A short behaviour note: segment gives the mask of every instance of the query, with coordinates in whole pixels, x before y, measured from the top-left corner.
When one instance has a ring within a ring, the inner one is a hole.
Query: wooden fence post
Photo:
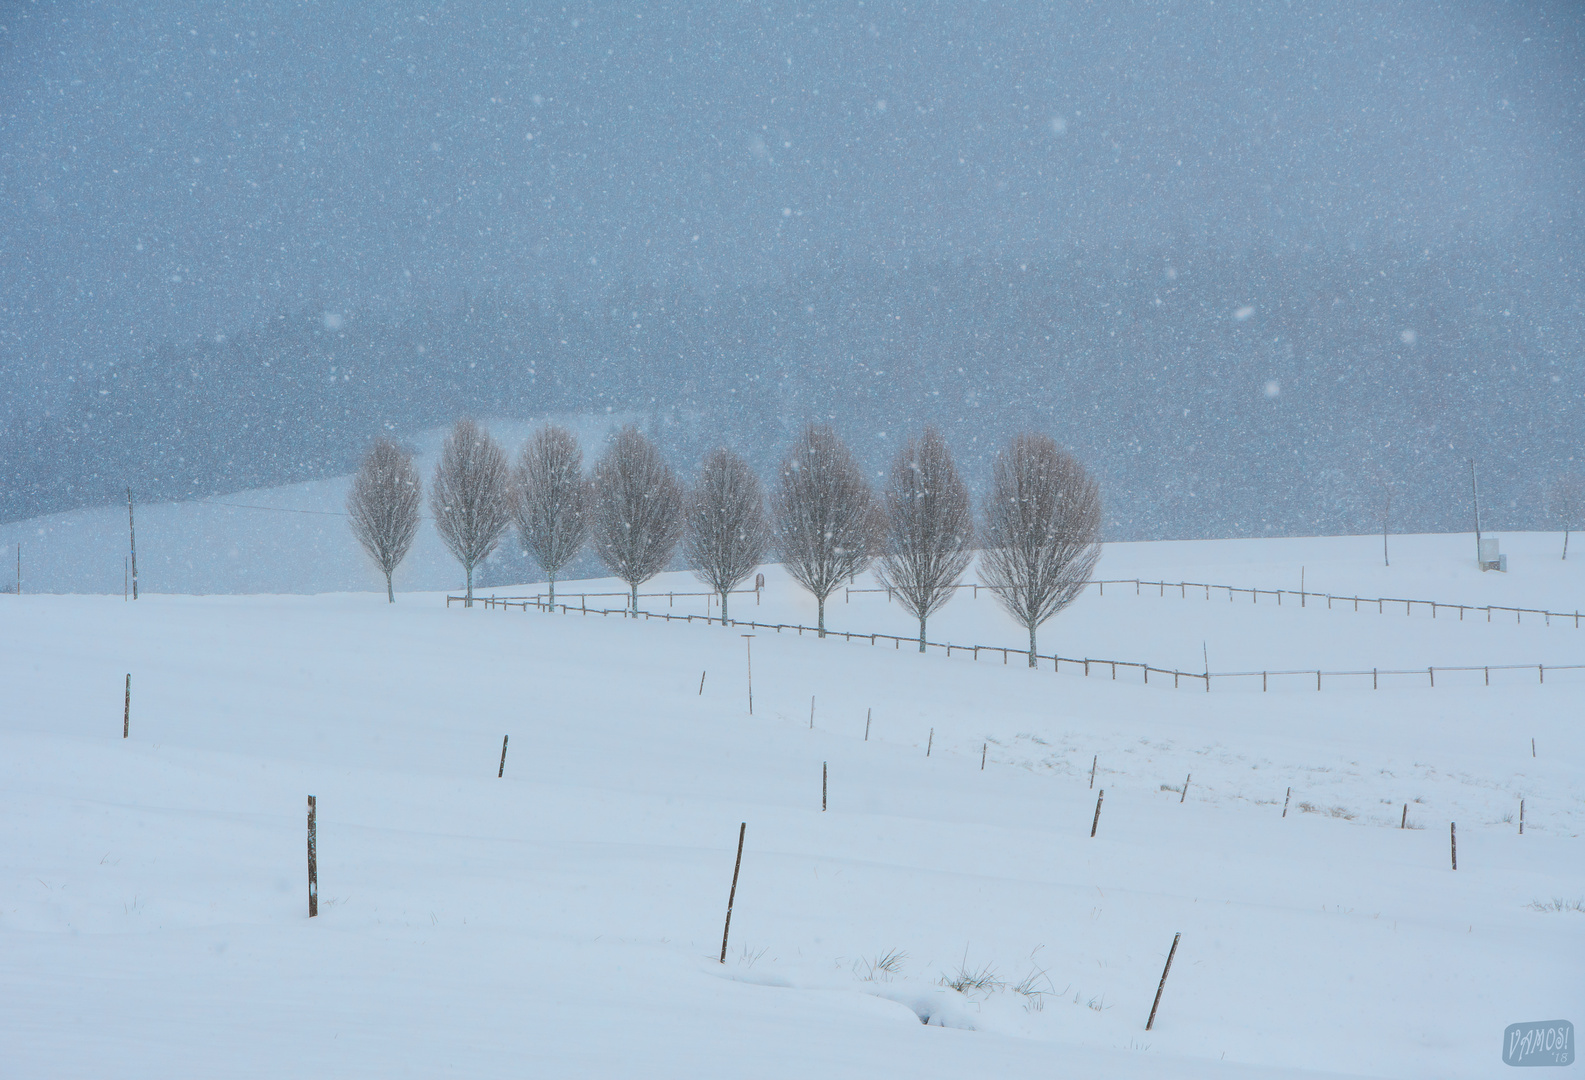
[[[1400,825],[1400,829],[1406,829],[1407,815],[1407,803],[1404,803],[1403,808]]]
[[[498,778],[504,777],[504,763],[506,759],[507,749],[507,745],[509,736],[504,735],[500,761],[500,765],[498,771]]]
[[[827,811],[828,775],[828,762],[822,762],[822,812]]]
[[[1095,838],[1098,827],[1098,822],[1104,796],[1104,788],[1098,794],[1097,802],[1094,817],[1092,821],[1092,825],[1091,838]]]
[[[982,743],[982,758],[981,771],[985,771],[986,757],[988,746],[988,742],[986,743]],[[1522,816],[1522,802],[1521,804],[1521,818]]]
[[[309,891],[309,918],[316,917],[318,911],[316,798],[311,794],[307,798],[307,848]]]
[[[1456,823],[1450,823],[1450,838],[1451,852],[1452,868],[1455,872],[1457,868],[1456,853]]]
[[[737,848],[737,853],[726,915],[721,953],[719,962],[724,964],[726,955],[732,910],[735,900],[735,892],[738,881],[746,827],[746,822],[740,824],[740,831]]]
[[[707,672],[702,670],[698,693],[698,696],[702,696],[702,692]]]
[[[1174,940],[1161,977],[1146,1026],[1147,1032],[1152,1029],[1154,1020],[1164,988],[1164,985],[1169,973],[1181,935],[1180,932],[1175,934]]]
[[[1192,778],[1192,773],[1186,775],[1185,785],[1184,785],[1183,790],[1180,796],[1180,804],[1182,804],[1186,798],[1187,789]]]
[[[130,673],[127,673],[125,683],[123,737],[124,739],[128,738],[129,734],[130,700]]]
[[[1093,791],[1097,762],[1098,764],[1098,754],[1092,757],[1092,768],[1089,780],[1089,788]]]
[[[1284,805],[1282,813],[1282,817],[1285,819],[1288,809],[1291,796],[1291,785],[1286,791]]]
[[[927,758],[929,757],[933,746],[933,726],[930,730],[929,739],[927,743]]]
[[[868,741],[872,715],[872,708],[867,708],[866,719],[866,724],[864,737],[864,741]]]

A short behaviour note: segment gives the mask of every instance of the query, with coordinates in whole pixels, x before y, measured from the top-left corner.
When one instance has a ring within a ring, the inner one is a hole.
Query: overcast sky
[[[156,0],[147,3],[7,4],[0,33],[0,357],[15,392],[62,377],[61,363],[232,329],[268,312],[310,303],[374,310],[491,286],[538,296],[618,281],[686,282],[703,287],[834,264],[883,266],[921,259],[1048,256],[1063,242],[1178,252],[1366,244],[1416,251],[1492,240],[1566,263],[1580,254],[1582,54],[1578,11],[1541,4],[1032,3],[753,5],[308,4],[274,1],[226,6]]]

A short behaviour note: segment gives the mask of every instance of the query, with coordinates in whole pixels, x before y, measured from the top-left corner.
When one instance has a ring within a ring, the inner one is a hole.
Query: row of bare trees
[[[1099,555],[1099,489],[1080,464],[1043,434],[1020,434],[997,456],[981,529],[976,529],[969,494],[944,439],[930,427],[902,448],[878,497],[854,457],[830,427],[809,425],[779,465],[768,516],[762,484],[742,457],[723,447],[705,456],[694,488],[685,490],[653,444],[632,426],[620,431],[587,479],[577,439],[563,427],[547,426],[534,435],[510,469],[505,454],[478,425],[464,419],[447,435],[431,486],[430,505],[439,533],[466,572],[470,604],[473,572],[514,522],[523,546],[548,575],[552,603],[556,577],[588,542],[611,574],[628,584],[635,613],[638,586],[667,567],[679,543],[698,577],[720,596],[725,620],[731,591],[746,581],[772,550],[817,603],[819,633],[825,635],[825,601],[840,584],[875,565],[882,582],[918,621],[920,649],[925,649],[928,618],[949,601],[978,550],[984,581],[1028,634],[1030,664],[1035,662],[1037,628],[1081,593]],[[388,580],[413,540],[418,520],[418,477],[407,454],[384,441],[373,448],[353,484],[348,506],[354,531]]]

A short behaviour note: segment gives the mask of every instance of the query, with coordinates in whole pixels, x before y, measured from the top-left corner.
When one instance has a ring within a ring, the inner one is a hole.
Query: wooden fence
[[[1516,623],[1522,623],[1523,614],[1542,617],[1549,627],[1554,617],[1577,629],[1581,627],[1582,611],[1564,612],[1499,605],[1477,606],[1440,601],[1400,598],[1344,596],[1305,590],[1262,589],[1205,583],[1153,581],[1137,579],[1108,579],[1088,582],[1086,588],[1095,587],[1102,597],[1108,584],[1116,588],[1132,585],[1140,596],[1147,587],[1158,587],[1158,596],[1164,597],[1169,589],[1180,591],[1180,598],[1186,598],[1189,588],[1209,601],[1225,592],[1230,603],[1235,601],[1235,596],[1247,595],[1255,605],[1260,595],[1266,595],[1282,607],[1284,595],[1292,602],[1296,597],[1300,607],[1307,607],[1309,602],[1319,603],[1324,600],[1328,610],[1334,610],[1334,604],[1349,605],[1357,612],[1361,605],[1378,607],[1378,614],[1385,614],[1389,605],[1395,614],[1400,604],[1406,616],[1412,615],[1416,606],[1436,619],[1439,611],[1458,612],[1459,621],[1463,621],[1466,613],[1485,613],[1487,622],[1493,622],[1493,613],[1514,614]],[[892,590],[882,588],[845,589],[846,594],[886,593],[890,601]],[[975,598],[981,589],[994,592],[993,587],[978,583],[962,583],[953,588],[973,590]]]
[[[1490,685],[1491,671],[1537,671],[1538,683],[1544,685],[1547,665],[1434,666],[1423,669],[1378,669],[1347,671],[1301,670],[1222,672],[1192,672],[1162,668],[1143,662],[1036,654],[1036,667],[1050,662],[1054,673],[1061,673],[1063,662],[1081,670],[1084,676],[1092,676],[1092,669],[1117,681],[1119,671],[1141,673],[1143,685],[1150,684],[1150,674],[1158,674],[1158,686],[1171,675],[1174,687],[1201,685],[1208,694],[1214,680],[1261,680],[1261,691],[1269,691],[1272,678],[1314,678],[1316,690],[1321,691],[1325,679],[1371,679],[1372,689],[1380,689],[1382,677],[1427,677],[1427,688],[1435,688],[1436,673],[1483,672],[1485,685]],[[474,603],[489,609],[558,612],[565,614],[629,616],[692,624],[696,619],[710,626],[724,622],[719,616],[640,611],[634,614],[626,607],[610,609],[588,607],[586,600],[579,606],[561,603],[551,605],[535,597],[474,597]],[[1029,651],[1000,646],[966,645],[926,641],[926,649],[944,650],[945,655],[968,654],[977,662],[982,652],[990,656],[1000,655],[1005,667],[1014,655],[1027,662]],[[824,636],[874,645],[889,640],[899,652],[902,643],[918,646],[919,638],[877,633],[863,633],[828,629]],[[728,619],[725,624],[733,627],[819,635],[818,628],[800,624],[766,623],[750,620]],[[1585,670],[1585,664],[1551,665],[1551,671]],[[447,607],[466,598],[447,595]]]

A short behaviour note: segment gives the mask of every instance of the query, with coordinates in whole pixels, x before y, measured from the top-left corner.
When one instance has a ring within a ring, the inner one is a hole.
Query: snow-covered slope
[[[1585,1016],[1582,832],[1585,679],[1333,685],[1208,693],[970,658],[747,629],[444,605],[441,594],[312,596],[0,596],[0,652],[7,703],[0,725],[0,1072],[7,1076],[743,1076],[1474,1077],[1494,1074],[1508,1023]],[[1323,667],[1507,657],[1559,664],[1585,659],[1585,631],[1531,619],[1510,624],[1106,590],[1049,623],[1042,640],[1069,654],[1135,657],[1222,670],[1291,661]],[[1247,584],[1313,590],[1574,608],[1581,579],[1536,540],[1505,537],[1512,574],[1479,576],[1450,539],[1395,539],[1393,568],[1371,569],[1368,539],[1117,545],[1100,574]],[[959,598],[938,617],[931,639],[1017,645],[1018,633],[984,596]],[[830,608],[836,628],[907,633],[908,620],[880,594],[858,593]],[[741,617],[807,621],[811,606],[772,567],[763,596],[735,598]],[[306,917],[304,808],[318,796],[321,916]],[[739,823],[748,825],[726,964],[717,963]],[[1143,1030],[1169,946],[1182,933],[1153,1032]],[[703,599],[652,597],[654,611],[706,611]],[[124,675],[132,672],[131,739],[121,740]],[[695,591],[680,573],[651,590]],[[1449,823],[1457,822],[1458,870],[1450,868]],[[947,988],[966,969],[985,985]]]

